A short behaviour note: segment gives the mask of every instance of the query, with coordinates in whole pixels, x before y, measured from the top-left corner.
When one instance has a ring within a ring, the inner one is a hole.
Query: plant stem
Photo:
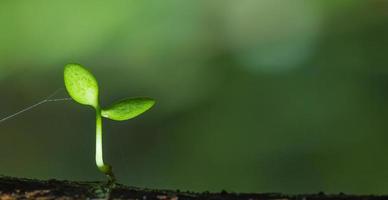
[[[110,183],[111,182],[114,183],[115,179],[115,178],[112,171],[112,167],[109,165],[104,164],[103,157],[102,137],[102,122],[101,109],[98,105],[98,107],[96,107],[96,155],[95,153],[96,164],[100,171],[107,175]]]

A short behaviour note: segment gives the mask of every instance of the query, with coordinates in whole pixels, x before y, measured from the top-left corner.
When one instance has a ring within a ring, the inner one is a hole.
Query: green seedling
[[[65,66],[64,73],[64,80],[67,91],[73,100],[81,104],[93,107],[96,112],[96,145],[95,158],[98,169],[108,177],[110,182],[114,182],[115,178],[111,166],[104,163],[103,159],[102,130],[102,117],[104,117],[112,120],[121,121],[133,118],[143,113],[149,109],[155,104],[155,100],[146,97],[136,98],[129,98],[121,100],[104,109],[99,105],[99,89],[97,81],[93,74],[79,64],[69,64]]]

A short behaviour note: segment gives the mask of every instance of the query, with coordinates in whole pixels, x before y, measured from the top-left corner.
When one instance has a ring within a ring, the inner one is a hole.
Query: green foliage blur
[[[312,0],[256,0],[130,1],[126,0],[100,1],[43,1],[15,1],[5,0],[0,2],[0,119],[41,100],[57,89],[63,87],[63,67],[68,63],[80,63],[89,68],[100,82],[102,105],[108,105],[121,98],[131,96],[148,96],[157,99],[157,105],[152,110],[133,120],[121,122],[104,120],[104,140],[105,160],[112,165],[120,182],[133,186],[201,191],[274,192],[296,193],[331,192],[388,194],[388,46],[388,1],[380,0]],[[43,179],[104,180],[94,164],[95,126],[93,110],[70,101],[48,103],[0,124],[0,174]],[[68,96],[63,90],[57,97]]]

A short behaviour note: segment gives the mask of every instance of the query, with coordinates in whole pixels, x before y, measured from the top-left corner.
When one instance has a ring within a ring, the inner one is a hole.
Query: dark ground
[[[48,180],[47,181],[0,176],[0,200],[27,199],[38,199],[42,200],[53,199],[61,199],[65,200],[80,199],[129,199],[150,200],[154,199],[161,200],[177,200],[181,199],[196,200],[230,200],[234,199],[239,200],[310,200],[332,200],[336,199],[345,200],[367,200],[388,199],[388,196],[360,196],[340,194],[336,195],[325,195],[324,193],[314,194],[290,195],[286,195],[274,193],[252,194],[247,194],[229,193],[225,191],[217,193],[211,193],[207,192],[201,193],[175,191],[171,190],[158,190],[138,188],[117,184],[112,188],[108,187],[104,182],[80,182],[70,181]]]

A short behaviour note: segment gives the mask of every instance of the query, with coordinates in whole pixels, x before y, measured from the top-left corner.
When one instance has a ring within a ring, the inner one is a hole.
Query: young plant
[[[111,166],[104,163],[103,159],[102,136],[102,117],[118,121],[128,120],[137,116],[148,110],[155,104],[155,100],[145,97],[123,99],[104,109],[99,105],[99,90],[97,81],[93,74],[79,64],[69,64],[65,66],[64,73],[64,80],[67,91],[74,101],[84,105],[92,106],[96,112],[96,145],[95,158],[98,169],[108,177],[111,182],[116,181]]]

